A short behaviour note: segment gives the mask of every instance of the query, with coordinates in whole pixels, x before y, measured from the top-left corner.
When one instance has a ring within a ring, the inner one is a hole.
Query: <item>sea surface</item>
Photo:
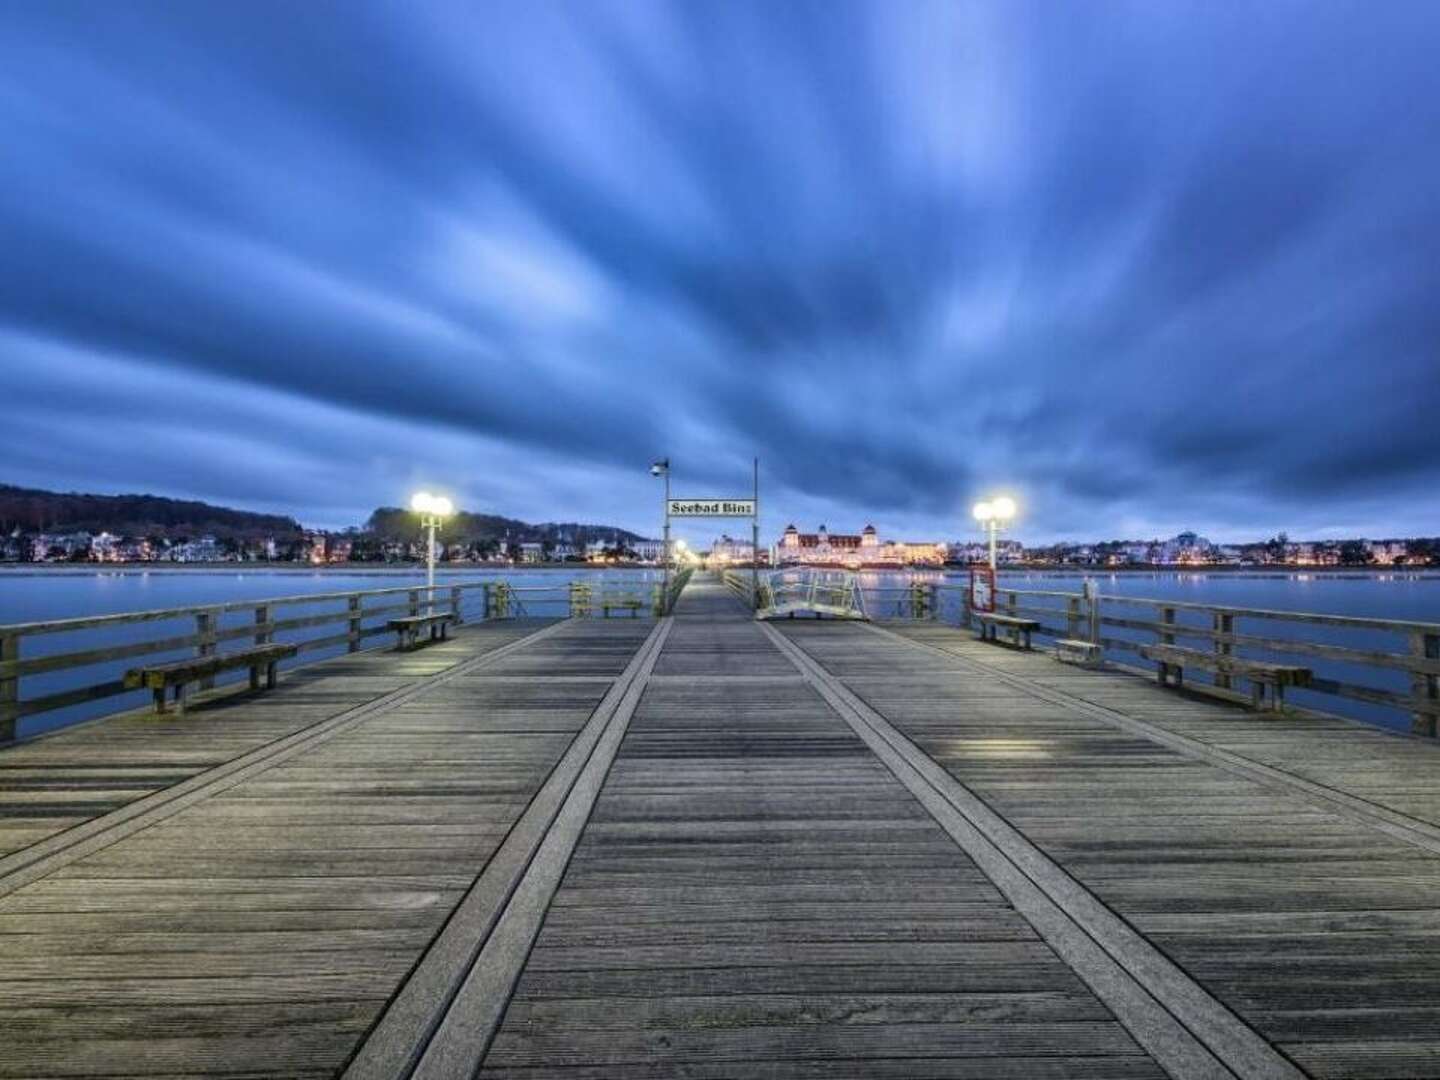
[[[349,591],[424,585],[422,569],[131,568],[104,570],[84,567],[0,568],[0,624],[7,624]],[[1079,592],[1086,577],[1096,580],[1102,595],[1440,624],[1440,572],[1116,572],[1002,571],[998,582],[1002,598],[1006,589]],[[572,579],[642,586],[658,580],[658,570],[575,568],[535,570],[441,569],[436,582],[442,585],[504,581],[519,589],[549,588],[549,593],[519,593],[528,615],[564,615],[564,588]],[[876,572],[859,575],[867,610],[877,618],[903,616],[909,608],[905,588],[915,580],[954,586],[940,591],[942,620],[956,622],[967,572],[938,571],[909,574]],[[193,617],[26,638],[22,656],[31,657],[193,633]],[[1409,640],[1397,634],[1256,620],[1236,627],[1240,632],[1399,652],[1407,650]],[[116,677],[135,660],[25,677],[21,697],[30,698]],[[1408,691],[1408,674],[1322,660],[1275,656],[1285,662],[1308,664],[1321,676],[1393,690]],[[21,734],[26,736],[144,702],[144,695],[129,694],[22,719]],[[1409,716],[1393,709],[1302,692],[1295,701],[1400,730],[1409,729]],[[1105,611],[1147,621],[1156,618],[1154,609],[1107,604]],[[283,607],[281,617],[297,617],[336,609],[333,603]],[[1153,634],[1107,628],[1107,635],[1137,641],[1153,641]],[[339,631],[339,625],[278,635],[279,640]],[[1209,626],[1208,614],[1181,612],[1180,622]],[[1063,607],[1063,598],[1021,598],[1021,603]],[[305,653],[306,663],[342,651],[338,647]],[[1116,650],[1111,658],[1140,664],[1136,653]],[[467,600],[466,615],[478,616],[479,592]],[[184,650],[148,658],[158,660],[190,655]],[[375,636],[366,645],[387,645],[388,636]],[[1204,648],[1204,642],[1192,639],[1181,643]]]

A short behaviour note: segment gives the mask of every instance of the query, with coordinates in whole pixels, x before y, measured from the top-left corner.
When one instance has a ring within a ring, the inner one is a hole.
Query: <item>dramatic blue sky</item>
[[[294,514],[311,525],[347,525],[425,483],[469,506],[535,519],[601,519],[653,533],[659,493],[645,466],[661,453],[675,459],[677,495],[743,494],[752,453],[762,457],[768,538],[790,520],[915,537],[972,535],[968,504],[995,488],[1022,499],[1024,539],[1157,535],[1192,526],[1215,537],[1440,532],[1440,6],[1432,0],[1033,3],[900,0],[598,2],[0,0],[0,480],[61,489],[156,492]]]

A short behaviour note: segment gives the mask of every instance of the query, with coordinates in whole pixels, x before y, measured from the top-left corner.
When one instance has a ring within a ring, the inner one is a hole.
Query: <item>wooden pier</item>
[[[183,716],[130,712],[0,750],[0,1076],[507,1077],[863,1078],[1440,1077],[1440,749],[1432,739],[1393,735],[1347,721],[1260,713],[991,644],[939,623],[757,622],[717,580],[694,580],[668,618],[494,619],[460,626],[449,640],[412,652],[360,651],[285,672],[272,693],[203,693]]]

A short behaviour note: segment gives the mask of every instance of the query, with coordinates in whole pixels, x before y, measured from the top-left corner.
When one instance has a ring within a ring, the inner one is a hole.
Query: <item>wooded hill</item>
[[[60,532],[107,532],[127,537],[191,538],[208,534],[221,539],[291,540],[306,530],[293,518],[143,494],[107,495],[53,492],[0,484],[0,536],[18,529],[23,533]],[[622,543],[643,539],[636,534],[613,526],[579,523],[530,523],[498,515],[460,511],[446,521],[442,532],[448,543],[483,543],[562,542],[581,545],[593,542]],[[375,510],[362,530],[351,530],[381,540],[413,541],[420,533],[419,516],[406,509],[385,506]]]
[[[546,523],[534,524],[498,515],[460,511],[444,521],[443,534],[447,543],[504,542],[563,542],[580,545],[596,542],[633,542],[644,538],[635,533],[611,526],[581,523]],[[419,518],[413,511],[392,507],[384,507],[374,510],[363,531],[381,540],[411,540],[418,534]]]
[[[102,495],[77,493],[59,493],[0,484],[0,532],[8,533],[18,528],[23,532],[110,532],[121,536],[141,537],[154,536],[167,537],[213,535],[219,538],[263,537],[288,538],[303,532],[301,525],[292,518],[221,507],[198,501],[180,500],[145,494]]]

